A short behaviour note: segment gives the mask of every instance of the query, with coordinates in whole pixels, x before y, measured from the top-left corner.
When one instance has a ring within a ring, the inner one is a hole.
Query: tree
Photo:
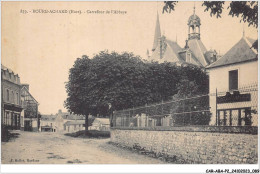
[[[68,96],[64,104],[67,109],[71,112],[75,113],[76,114],[80,114],[85,116],[85,127],[86,133],[88,130],[88,116],[90,112],[91,107],[91,103],[88,98],[88,92],[86,88],[87,87],[91,88],[90,84],[86,81],[90,81],[94,74],[89,74],[92,72],[90,71],[85,71],[85,69],[91,69],[90,60],[87,56],[82,56],[82,58],[78,58],[74,63],[73,67],[69,70],[69,81],[65,84],[67,94]]]
[[[122,53],[120,54],[115,52],[109,53],[106,51],[102,51],[91,59],[87,56],[82,56],[82,58],[78,58],[70,70],[69,76],[69,80],[66,84],[66,88],[68,96],[65,102],[65,106],[70,112],[85,115],[86,121],[86,131],[88,130],[87,126],[88,114],[105,116],[115,110],[121,110],[144,105],[149,103],[153,103],[171,99],[172,96],[179,93],[183,95],[186,93],[191,93],[191,87],[193,95],[205,92],[205,88],[204,86],[208,79],[205,73],[198,67],[190,65],[179,67],[171,63],[145,62],[141,60],[139,56],[136,56],[131,53]],[[194,84],[188,89],[184,91],[181,87],[183,80],[190,81]]]
[[[70,69],[69,80],[66,84],[66,88],[68,96],[65,102],[65,106],[70,112],[85,115],[86,121],[86,132],[88,129],[87,122],[89,114],[96,115],[98,114],[103,115],[109,112],[109,105],[111,104],[112,108],[110,110],[118,110],[144,104],[145,102],[144,98],[150,93],[145,90],[144,76],[145,66],[138,56],[135,56],[131,53],[125,53],[119,54],[115,52],[109,53],[106,51],[102,51],[91,59],[87,56],[83,56],[75,61],[74,66]]]
[[[204,11],[210,11],[210,16],[215,16],[220,19],[223,10],[224,8],[224,4],[229,3],[227,10],[229,10],[229,15],[233,16],[232,17],[236,16],[241,18],[240,23],[241,21],[249,23],[248,24],[248,26],[253,26],[258,29],[258,1],[227,1],[229,2],[221,1],[204,1],[201,5],[206,7]],[[171,13],[171,10],[174,10],[175,7],[178,2],[179,1],[164,1],[163,14],[164,12]],[[253,48],[258,50],[258,40],[256,40],[252,46]]]

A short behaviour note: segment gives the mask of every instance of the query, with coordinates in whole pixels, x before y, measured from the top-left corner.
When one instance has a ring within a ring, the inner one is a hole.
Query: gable
[[[257,53],[253,50],[252,50],[250,45],[249,44],[253,41],[248,41],[245,37],[241,38],[239,42],[234,45],[224,56],[209,66],[208,67],[208,68],[212,68],[222,66],[239,63],[250,61],[253,61],[258,59],[257,57]]]
[[[188,40],[188,46],[190,50],[191,50],[193,54],[200,63],[200,64],[204,66],[204,67],[207,66],[208,63],[204,55],[205,52],[206,54],[206,50],[207,51],[205,46],[204,45],[201,40],[195,39],[190,39],[192,40]]]

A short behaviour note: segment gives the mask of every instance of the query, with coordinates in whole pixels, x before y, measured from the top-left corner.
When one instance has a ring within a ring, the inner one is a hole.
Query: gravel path
[[[35,132],[13,131],[20,134],[18,138],[14,139],[9,142],[2,142],[2,147],[1,158],[3,164],[71,164],[75,163],[80,164],[160,164],[164,163],[163,161],[156,159],[143,155],[138,154],[126,149],[119,148],[113,145],[108,143],[110,139],[85,139],[69,137],[62,134],[56,133]]]

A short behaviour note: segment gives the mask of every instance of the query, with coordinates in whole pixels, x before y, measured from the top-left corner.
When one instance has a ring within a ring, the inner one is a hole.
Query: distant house
[[[42,115],[41,118],[41,122],[40,131],[43,132],[56,132],[57,127],[56,124],[56,117],[58,116],[54,115]]]
[[[227,126],[252,126],[257,125],[257,114],[258,97],[257,93],[258,85],[258,55],[257,51],[251,48],[255,40],[243,36],[225,55],[207,67],[207,70],[209,74],[210,88],[210,94],[218,93],[216,95],[210,95],[210,107],[213,115],[210,125]]]
[[[66,121],[64,124],[64,132],[70,132],[68,133],[80,131],[85,129],[85,120],[69,120],[71,121]]]
[[[106,131],[110,131],[110,123],[109,118],[95,118],[95,119],[89,129],[92,130]]]
[[[67,112],[62,112],[60,109],[57,114],[53,115],[43,115],[41,119],[41,131],[44,132],[70,132],[74,131],[74,126],[75,128],[75,130],[82,130],[84,126],[83,125],[85,124],[85,120],[84,116],[80,115],[71,114]]]

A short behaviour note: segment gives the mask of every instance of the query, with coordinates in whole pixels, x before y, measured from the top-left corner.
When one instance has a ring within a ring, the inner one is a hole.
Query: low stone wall
[[[204,132],[182,131],[172,131],[163,130],[165,131],[151,130],[135,130],[133,129],[129,130],[125,129],[111,128],[111,140],[113,143],[117,143],[123,146],[131,147],[131,148],[137,145],[142,147],[151,152],[159,153],[163,153],[177,158],[185,161],[185,163],[208,164],[238,164],[242,163],[251,164],[256,164],[258,160],[258,135],[235,133]]]

